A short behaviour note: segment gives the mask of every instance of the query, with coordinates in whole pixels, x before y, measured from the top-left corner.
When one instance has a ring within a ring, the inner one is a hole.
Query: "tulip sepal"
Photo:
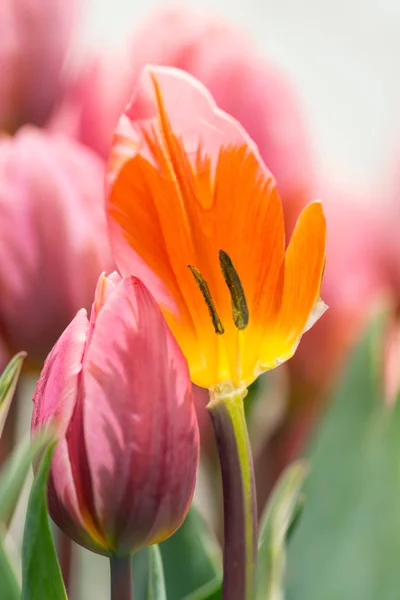
[[[247,393],[245,389],[225,389],[211,391],[211,398],[207,407],[212,420],[218,449],[222,478],[224,509],[224,535],[223,582],[222,591],[224,600],[251,600],[254,580],[254,571],[257,555],[257,512],[255,482],[252,455],[245,417],[243,400]]]

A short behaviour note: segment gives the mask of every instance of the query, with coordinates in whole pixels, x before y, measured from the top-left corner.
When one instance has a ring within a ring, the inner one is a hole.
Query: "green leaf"
[[[260,529],[259,555],[257,569],[255,600],[276,600],[284,597],[277,595],[277,589],[281,593],[285,560],[285,544],[286,538],[298,516],[298,509],[301,504],[301,487],[308,469],[304,461],[297,461],[286,470],[279,481],[268,504]],[[187,597],[186,600],[222,600],[222,591],[221,578],[218,576]]]
[[[45,451],[32,487],[29,499],[23,539],[22,560],[22,600],[66,600],[66,594],[50,528],[49,518],[47,513],[46,486],[55,444],[51,443]]]
[[[11,456],[3,467],[0,473],[0,521],[7,526],[11,520],[15,509],[27,475],[32,466],[32,462],[37,458],[51,439],[51,433],[48,429],[46,432],[39,432],[34,436],[32,440],[28,437],[14,450]]]
[[[265,377],[263,377],[262,382],[260,376],[249,386],[248,390],[244,404],[246,419],[249,419],[250,416],[256,403],[259,398],[260,392],[261,387],[263,386],[265,381]]]
[[[214,594],[219,587],[222,576],[221,569],[221,551],[215,539],[197,509],[192,505],[182,526],[168,539],[159,545],[163,563],[167,598],[174,600],[216,600],[222,597]],[[133,573],[135,600],[147,600],[148,596],[149,564],[149,549],[145,548],[133,556]]]
[[[322,600],[398,600],[400,584],[400,401],[391,407],[386,406],[380,390],[381,384],[379,373],[382,351],[383,321],[381,317],[373,322],[352,356],[340,385],[335,393],[319,427],[309,452],[312,469],[304,487],[307,500],[301,520],[289,543],[287,600],[317,599]]]
[[[196,591],[185,598],[185,600],[222,600],[222,576],[215,579],[204,585]]]
[[[22,366],[26,354],[25,352],[21,352],[14,356],[8,364],[0,378],[0,437],[1,437],[11,403],[16,387]]]
[[[279,480],[268,503],[261,522],[259,540],[259,551],[256,572],[255,600],[283,600],[283,589],[286,561],[286,541],[293,522],[297,522],[299,503],[301,499],[301,488],[308,470],[305,461],[298,461],[288,467]]]
[[[134,589],[134,596],[135,600],[147,600],[149,591],[150,565],[150,556],[149,547],[146,547],[133,555],[132,560],[133,585]]]
[[[158,545],[154,545],[149,548],[150,569],[149,570],[149,587],[148,600],[167,600],[165,584],[163,564],[161,554]]]
[[[167,540],[161,543],[160,546],[164,567],[167,595],[172,600],[187,600],[198,597],[193,594],[205,586],[214,585],[221,580],[221,557],[220,550],[215,539],[197,509],[193,504],[182,526]]]
[[[0,535],[0,578],[1,600],[20,600],[21,591],[13,568],[3,546],[3,541]]]

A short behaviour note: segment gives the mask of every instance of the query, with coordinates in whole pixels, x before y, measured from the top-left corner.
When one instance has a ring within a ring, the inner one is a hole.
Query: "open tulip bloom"
[[[132,100],[119,121],[110,158],[108,174],[108,213],[110,236],[115,260],[122,274],[134,273],[146,284],[158,303],[189,364],[192,382],[211,390],[209,407],[215,430],[220,456],[225,498],[224,599],[230,600],[250,598],[256,549],[256,517],[252,461],[243,412],[243,400],[248,386],[263,372],[279,365],[293,355],[302,335],[327,309],[320,297],[320,286],[325,262],[326,228],[322,205],[318,202],[311,203],[301,212],[290,241],[286,248],[282,208],[274,178],[261,160],[257,147],[238,122],[217,107],[209,92],[192,76],[174,68],[150,66],[144,69]]]
[[[174,68],[152,67],[143,71],[140,87],[119,123],[112,151],[109,173],[111,184],[108,202],[109,223],[114,256],[122,273],[135,272],[149,288],[158,302],[189,363],[192,379],[196,384],[210,389],[218,396],[233,390],[244,390],[261,373],[278,365],[292,356],[302,334],[321,314],[325,307],[318,299],[325,258],[325,224],[321,203],[312,203],[303,211],[286,252],[282,208],[273,177],[262,162],[257,149],[238,122],[217,108],[207,90],[191,76]],[[131,112],[143,118],[132,122],[129,117]]]

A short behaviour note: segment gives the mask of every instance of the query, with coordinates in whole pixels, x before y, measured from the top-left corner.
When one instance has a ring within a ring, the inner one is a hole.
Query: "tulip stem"
[[[130,555],[118,556],[114,555],[110,557],[111,590],[111,600],[132,600],[133,596],[132,568]]]
[[[69,597],[71,585],[72,571],[73,549],[73,543],[71,539],[65,534],[59,529],[59,561],[64,583],[67,594]]]
[[[252,455],[245,418],[243,400],[244,394],[235,390],[224,396],[220,395],[212,398],[208,406],[213,424],[217,443],[222,476],[224,515],[223,600],[249,600],[252,595],[257,549],[257,519],[256,496]]]

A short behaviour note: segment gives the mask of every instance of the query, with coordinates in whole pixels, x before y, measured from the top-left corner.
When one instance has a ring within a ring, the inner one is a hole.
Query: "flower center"
[[[242,283],[230,257],[224,250],[219,250],[219,260],[222,273],[231,296],[232,310],[232,314],[235,325],[240,331],[247,327],[249,320],[249,313],[246,299]],[[225,330],[219,316],[214,302],[207,282],[196,267],[192,265],[187,265],[192,273],[205,301],[208,308],[212,323],[216,334],[222,335]]]

